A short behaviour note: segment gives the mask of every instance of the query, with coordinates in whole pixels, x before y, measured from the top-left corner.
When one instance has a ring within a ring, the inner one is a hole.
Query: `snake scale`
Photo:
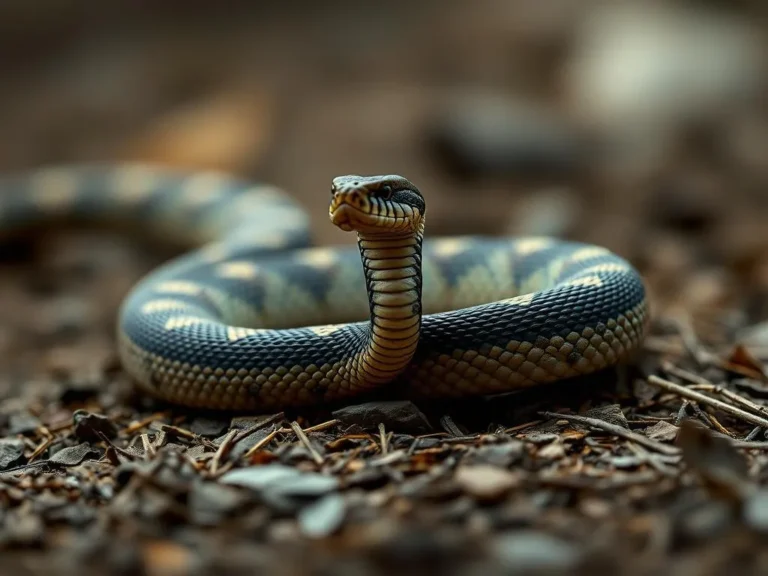
[[[126,225],[181,242],[188,250],[145,275],[126,296],[116,321],[120,362],[141,390],[159,399],[189,407],[236,410],[277,409],[342,400],[389,385],[411,397],[450,397],[505,392],[592,373],[626,360],[642,340],[649,317],[642,277],[627,261],[601,247],[551,238],[448,237],[423,240],[426,208],[425,198],[415,185],[401,176],[344,176],[332,180],[328,217],[340,229],[357,233],[357,246],[311,246],[308,216],[291,197],[279,189],[214,172],[187,172],[145,164],[48,167],[0,178],[0,235],[5,236],[62,221],[119,226]]]

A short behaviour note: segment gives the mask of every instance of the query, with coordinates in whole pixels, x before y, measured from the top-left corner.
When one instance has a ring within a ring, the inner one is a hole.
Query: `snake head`
[[[422,228],[425,214],[425,201],[417,187],[405,178],[397,175],[364,176],[354,175],[335,177],[331,187],[331,199],[329,209],[329,215],[332,223],[345,231],[355,231],[370,234],[414,234]]]

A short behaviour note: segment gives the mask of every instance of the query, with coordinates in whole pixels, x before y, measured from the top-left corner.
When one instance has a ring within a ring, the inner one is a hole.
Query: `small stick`
[[[160,411],[162,412],[157,412],[139,421],[133,423],[128,426],[121,431],[122,434],[129,434],[137,431],[149,425],[154,421],[169,415],[168,411]]]
[[[736,436],[725,428],[718,420],[715,416],[707,411],[707,415],[709,419],[717,430],[723,434],[727,435],[732,438]]]
[[[676,447],[660,443],[640,434],[596,418],[574,415],[564,414],[549,412],[544,412],[541,414],[549,418],[563,419],[585,425],[589,427],[598,429],[634,442],[645,447],[667,455],[676,455],[680,454],[680,449]]]
[[[662,365],[663,370],[669,373],[691,382],[691,383],[698,384],[710,385],[713,383],[699,375],[684,369],[680,368],[669,362],[663,362]]]
[[[755,425],[763,427],[768,427],[768,420],[765,419],[721,401],[710,397],[654,375],[648,376],[648,382],[661,388],[669,392],[672,392],[691,400],[714,407],[730,415]]]
[[[156,452],[154,448],[151,443],[147,434],[142,434],[140,437],[145,454],[145,457],[150,458],[155,456]]]
[[[260,440],[253,446],[244,454],[244,458],[248,459],[253,456],[256,452],[260,450],[275,438],[280,431],[276,429]]]
[[[698,385],[696,386],[687,388],[702,390],[721,395],[735,403],[758,414],[768,416],[768,408],[743,397],[728,389],[714,383],[700,376],[679,368],[673,366],[665,365],[664,369],[668,372]]]
[[[48,448],[54,442],[55,438],[51,436],[44,439],[42,443],[35,448],[33,452],[28,459],[28,463],[30,463],[34,460]]]
[[[241,430],[237,434],[233,442],[238,443],[250,435],[271,425],[279,421],[284,419],[284,414],[281,412],[267,418],[255,426]]]
[[[388,451],[388,436],[386,432],[385,427],[383,423],[379,423],[378,427],[380,435],[381,446],[381,450],[382,454],[386,454]]]
[[[337,418],[332,420],[328,421],[304,429],[304,432],[307,433],[321,431],[325,430],[332,427],[336,425],[340,422]]]
[[[235,443],[235,438],[238,434],[238,430],[231,430],[224,438],[218,448],[211,461],[210,472],[211,475],[216,475],[220,467],[222,459],[228,454]]]
[[[289,423],[293,431],[307,449],[317,465],[322,465],[324,461],[323,457],[311,443],[305,433],[297,422],[293,421]]]
[[[310,433],[312,432],[323,431],[336,425],[341,421],[334,419],[303,429],[305,433]],[[293,429],[289,427],[288,428],[282,427],[277,432],[284,433],[289,433],[293,431]]]
[[[172,435],[178,438],[182,438],[198,442],[200,439],[198,435],[186,429],[177,426],[162,424],[158,427],[159,430]]]
[[[532,427],[539,424],[543,422],[543,420],[536,420],[521,424],[508,428],[504,429],[503,432],[509,434],[520,431],[527,428]]]
[[[112,441],[103,433],[97,430],[96,433],[102,441],[118,455],[122,456],[128,460],[132,461],[136,460],[137,456],[129,451],[119,447],[112,443]]]

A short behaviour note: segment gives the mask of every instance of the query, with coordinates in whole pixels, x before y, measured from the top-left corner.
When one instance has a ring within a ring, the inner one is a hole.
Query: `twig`
[[[313,432],[322,431],[337,425],[340,421],[336,419],[328,421],[303,429],[304,433],[309,433]],[[294,431],[291,427],[286,428],[282,426],[277,432],[284,433],[289,433]]]
[[[768,408],[762,405],[756,403],[720,385],[715,384],[705,378],[674,366],[670,366],[665,363],[663,366],[666,371],[688,381],[698,384],[694,389],[702,390],[721,395],[736,404],[757,414],[768,416]],[[689,390],[695,387],[688,387]]]
[[[55,438],[51,436],[46,438],[42,443],[35,448],[33,452],[28,459],[28,463],[30,463],[34,460],[48,448],[54,442]]]
[[[520,431],[527,428],[532,427],[539,424],[545,420],[537,420],[521,424],[509,428],[503,429],[504,433],[509,434]]]
[[[196,434],[186,429],[176,426],[165,424],[161,424],[158,427],[159,430],[171,435],[175,437],[190,440],[196,442],[200,442],[200,437]]]
[[[284,413],[280,412],[269,417],[252,427],[239,431],[232,443],[238,443],[250,435],[269,426],[270,425],[284,419]]]
[[[96,433],[103,442],[110,448],[114,451],[116,455],[122,456],[130,461],[136,460],[137,456],[129,451],[115,445],[105,434],[100,431],[96,431]]]
[[[311,443],[305,433],[297,422],[293,421],[289,423],[293,431],[307,449],[317,465],[322,465],[324,461],[323,457]]]
[[[145,454],[145,457],[150,458],[155,456],[156,452],[154,448],[151,443],[147,434],[142,434],[140,437]]]
[[[697,403],[689,403],[685,402],[691,409],[696,417],[700,419],[710,430],[716,427],[711,418],[709,414],[702,409]],[[678,425],[682,425],[683,421],[689,418],[685,417],[679,420]]]
[[[768,420],[716,399],[710,397],[690,389],[654,375],[648,376],[648,382],[661,388],[669,392],[672,392],[691,400],[714,407],[730,415],[741,419],[754,425],[764,427],[768,427]]]
[[[120,432],[123,434],[129,434],[137,431],[149,425],[154,421],[169,415],[169,412],[165,411],[160,411],[162,412],[157,412],[139,421],[134,422],[125,428]]]
[[[253,446],[244,454],[244,458],[248,459],[249,458],[258,451],[260,450],[275,438],[280,430],[276,429],[260,440]]]
[[[231,430],[223,439],[218,449],[211,460],[210,475],[216,475],[221,465],[221,461],[229,452],[235,444],[235,438],[238,432],[237,430]]]
[[[749,442],[749,441],[753,441],[759,434],[761,432],[762,428],[758,426],[755,426],[743,440]]]
[[[676,455],[680,454],[680,449],[676,447],[660,443],[645,436],[596,418],[550,412],[543,412],[542,415],[551,418],[562,419],[581,424],[589,427],[598,429],[634,442],[645,447],[667,455]]]
[[[322,431],[332,427],[340,423],[339,419],[332,419],[334,420],[327,421],[304,429],[304,432],[307,433]]]
[[[722,425],[719,421],[715,416],[715,415],[707,411],[707,415],[709,419],[716,429],[723,434],[727,435],[732,438],[736,436]]]
[[[679,367],[669,362],[662,362],[662,369],[668,373],[689,381],[692,383],[698,384],[711,385],[712,383],[704,377]]]
[[[386,454],[388,451],[388,436],[385,429],[384,423],[379,423],[378,427],[380,435],[381,446],[381,450],[382,454]]]

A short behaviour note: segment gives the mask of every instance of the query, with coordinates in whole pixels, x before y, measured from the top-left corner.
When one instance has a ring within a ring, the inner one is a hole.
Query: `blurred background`
[[[763,319],[768,281],[768,109],[765,105],[768,6],[760,1],[614,2],[563,0],[391,1],[379,4],[332,0],[320,3],[228,2],[225,8],[201,1],[4,0],[0,5],[0,171],[11,172],[54,163],[131,160],[157,162],[193,170],[214,168],[277,185],[294,195],[311,214],[316,244],[336,244],[354,241],[327,221],[327,189],[332,176],[348,173],[401,173],[416,182],[428,197],[428,234],[548,234],[603,244],[640,267],[653,295],[656,314],[725,315],[737,328]],[[124,253],[105,241],[69,244],[60,239],[48,247],[49,261],[26,285],[9,278],[0,282],[0,298],[20,305],[5,308],[0,349],[13,350],[19,329],[39,334],[115,316],[102,300],[116,304],[139,275],[157,262],[144,262],[128,274]],[[40,306],[28,287],[45,283],[45,271],[69,266],[85,252],[108,269],[97,288],[79,287]]]

